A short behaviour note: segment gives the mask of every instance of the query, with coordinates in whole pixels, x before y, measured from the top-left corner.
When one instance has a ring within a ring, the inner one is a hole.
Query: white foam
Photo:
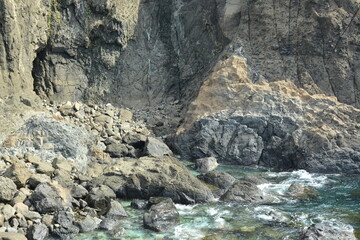
[[[194,210],[197,205],[187,205],[179,204],[175,204],[175,206],[178,211],[180,215],[193,215],[197,214],[197,211]]]
[[[204,237],[206,235],[199,230],[190,225],[183,224],[175,227],[174,232],[174,238],[183,240],[184,239],[200,239]]]

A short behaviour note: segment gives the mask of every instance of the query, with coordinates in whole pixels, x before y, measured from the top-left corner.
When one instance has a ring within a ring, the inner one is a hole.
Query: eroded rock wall
[[[36,95],[33,92],[33,79],[31,74],[32,68],[32,62],[36,56],[36,52],[45,46],[47,41],[47,20],[49,12],[50,0],[37,0],[33,1],[23,0],[18,1],[8,0],[1,0],[0,3],[0,97],[3,98],[12,95],[21,95],[25,98],[32,98]]]
[[[226,36],[233,40],[229,47],[229,52],[246,57],[249,66],[252,70],[249,77],[255,82],[262,79],[270,81],[285,80],[290,80],[298,86],[303,88],[312,93],[323,93],[337,97],[339,101],[360,107],[360,84],[359,59],[360,55],[359,28],[360,24],[359,1],[351,0],[301,0],[242,1],[238,0],[228,0],[226,1],[218,1],[223,10],[219,14],[221,18],[220,24]]]
[[[326,96],[322,94],[310,94],[303,89],[296,87],[291,81],[260,82],[256,85],[250,81],[246,73],[247,65],[245,59],[233,56],[217,64],[213,72],[201,87],[198,96],[190,106],[182,126],[178,131],[174,142],[176,148],[182,156],[194,159],[212,156],[218,158],[219,162],[253,166],[260,165],[284,170],[295,169],[304,169],[314,172],[337,173],[360,173],[360,167],[360,110],[352,106],[340,103],[333,97]]]
[[[57,2],[53,9],[50,37],[47,47],[40,52],[34,63],[35,90],[38,94],[54,100],[83,100],[93,102],[111,102],[128,106],[137,107],[149,106],[190,97],[194,95],[201,82],[199,79],[209,70],[228,41],[223,35],[217,20],[217,6],[215,1],[175,1],[171,0],[159,1],[142,1],[138,0],[126,1],[90,1],[69,0]]]

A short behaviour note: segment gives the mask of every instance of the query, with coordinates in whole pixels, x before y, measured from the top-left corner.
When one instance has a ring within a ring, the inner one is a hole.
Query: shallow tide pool
[[[257,185],[266,195],[274,199],[268,204],[247,204],[216,202],[212,203],[191,205],[176,205],[181,217],[180,223],[165,233],[156,233],[142,228],[142,219],[143,211],[132,209],[129,202],[122,202],[130,217],[122,220],[125,231],[123,236],[116,239],[152,239],[156,240],[165,239],[192,239],[216,240],[239,239],[265,240],[272,239],[299,239],[300,233],[312,223],[325,222],[348,231],[353,231],[360,236],[360,176],[352,176],[312,174],[302,170],[291,172],[274,172],[263,169],[246,168],[238,166],[220,166],[217,170],[227,172],[235,177],[240,178],[246,176],[257,176],[267,179],[270,183]],[[288,187],[293,183],[299,183],[317,189],[320,194],[317,198],[310,200],[296,200],[289,198],[286,194]],[[90,234],[81,234],[76,240],[114,239],[103,232],[95,232]]]

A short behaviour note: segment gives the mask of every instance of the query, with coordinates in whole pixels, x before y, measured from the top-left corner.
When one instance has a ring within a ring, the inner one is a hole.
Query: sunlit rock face
[[[262,82],[255,84],[249,81],[246,73],[247,65],[244,59],[234,56],[221,62],[215,67],[214,71],[201,87],[198,96],[190,106],[183,125],[179,129],[175,138],[175,146],[182,155],[192,158],[214,156],[221,162],[245,165],[259,165],[272,167],[280,169],[290,169],[303,168],[310,171],[323,172],[340,172],[359,173],[360,169],[359,129],[360,111],[354,107],[340,103],[335,98],[322,95],[312,95],[288,81]]]

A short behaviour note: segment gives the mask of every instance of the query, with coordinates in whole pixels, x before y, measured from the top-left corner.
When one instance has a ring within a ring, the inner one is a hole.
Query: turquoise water
[[[350,176],[315,174],[310,174],[305,171],[285,172],[273,172],[263,169],[244,168],[237,166],[221,166],[217,170],[225,171],[238,178],[248,175],[257,176],[267,179],[270,183],[258,185],[271,200],[268,204],[246,204],[217,202],[204,204],[190,205],[176,205],[181,217],[180,223],[165,233],[156,233],[142,228],[142,217],[143,211],[130,208],[130,202],[122,202],[130,217],[121,221],[126,231],[121,239],[204,239],[208,240],[245,239],[256,239],[260,240],[277,239],[298,239],[301,231],[313,223],[325,222],[348,231],[353,231],[360,234],[360,176]],[[286,192],[289,186],[295,182],[300,183],[318,190],[320,194],[316,199],[308,200],[295,200],[287,197]],[[113,239],[102,232],[88,234],[81,235],[75,240],[105,239]]]

